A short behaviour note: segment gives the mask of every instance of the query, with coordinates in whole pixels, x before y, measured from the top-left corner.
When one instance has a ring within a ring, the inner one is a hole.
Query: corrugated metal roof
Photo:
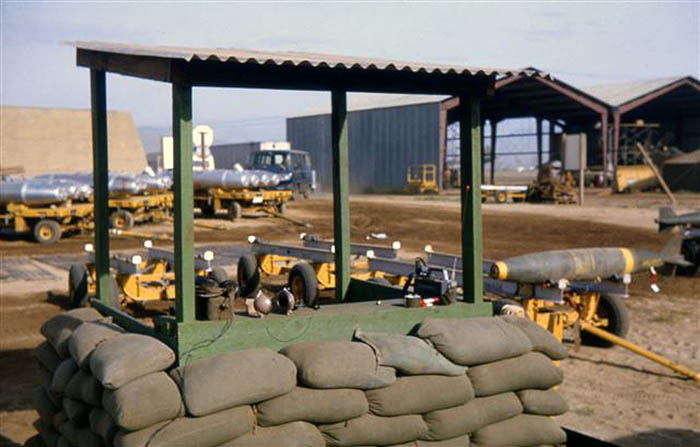
[[[581,90],[595,97],[609,105],[615,107],[629,102],[680,80],[685,77],[670,77],[666,78],[661,78],[639,81],[601,85],[583,88]]]
[[[174,46],[143,45],[92,41],[79,41],[74,43],[76,49],[136,56],[145,56],[189,61],[200,60],[204,61],[213,60],[224,62],[237,62],[242,64],[307,66],[331,68],[397,71],[406,71],[416,73],[437,73],[446,74],[499,76],[519,73],[519,70],[424,63],[394,60],[299,52],[277,52],[245,49],[223,48],[194,48]]]

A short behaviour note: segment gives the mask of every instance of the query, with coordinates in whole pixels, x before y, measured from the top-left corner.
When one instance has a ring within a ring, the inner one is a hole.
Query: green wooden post
[[[461,186],[462,249],[463,267],[464,301],[472,303],[481,303],[483,299],[483,289],[482,266],[483,258],[482,235],[481,200],[481,169],[480,104],[478,99],[466,96],[460,96],[460,162]]]
[[[350,281],[350,231],[348,145],[347,112],[347,105],[346,90],[332,90],[331,95],[332,108],[331,127],[332,149],[332,159],[334,219],[335,266],[336,278],[336,300],[345,300]]]
[[[172,89],[173,109],[172,109],[174,149],[174,168],[173,172],[174,188],[175,265],[176,309],[176,318],[178,322],[193,322],[195,317],[194,276],[194,251],[193,206],[192,163],[192,90],[190,85],[173,84]]]
[[[108,175],[107,111],[106,106],[106,75],[104,71],[92,69],[90,73],[91,87],[91,110],[92,122],[94,209],[94,240],[95,258],[98,299],[107,306],[111,304],[109,236]]]

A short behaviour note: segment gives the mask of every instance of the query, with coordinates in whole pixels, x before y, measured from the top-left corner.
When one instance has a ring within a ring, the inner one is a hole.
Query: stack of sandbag
[[[127,333],[91,308],[82,308],[69,311],[47,320],[40,329],[47,340],[36,349],[43,384],[37,392],[36,405],[41,419],[35,425],[47,446],[94,446],[113,445],[117,442],[116,437],[123,432],[141,430],[175,418],[183,413],[183,404],[177,386],[165,371],[175,363],[175,353],[167,346],[153,337]]]
[[[191,362],[181,358],[177,368],[173,351],[155,338],[126,333],[90,309],[78,309],[52,318],[41,328],[48,341],[36,349],[44,382],[37,404],[41,419],[36,425],[48,446],[182,446],[213,447],[270,446],[303,447],[402,446],[441,447],[478,445],[482,447],[558,445],[565,442],[565,434],[550,417],[567,411],[566,403],[553,388],[562,382],[562,373],[552,360],[564,359],[566,351],[549,333],[532,322],[519,317],[455,319],[426,319],[412,336],[356,331],[354,341],[295,342],[279,351],[256,349],[228,353]]]
[[[563,373],[552,361],[565,358],[567,353],[564,347],[549,333],[530,320],[515,316],[492,318],[452,319],[427,319],[419,327],[418,336],[429,341],[450,361],[468,367],[467,375],[474,390],[475,399],[464,405],[425,414],[424,419],[429,429],[427,440],[439,441],[461,433],[468,433],[472,446],[490,447],[509,446],[522,447],[563,444],[566,440],[566,434],[551,417],[568,411],[566,403],[554,388],[563,381]]]

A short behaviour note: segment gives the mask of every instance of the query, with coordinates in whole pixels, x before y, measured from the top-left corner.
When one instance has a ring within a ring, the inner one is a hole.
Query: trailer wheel
[[[124,210],[115,210],[110,216],[110,226],[115,229],[122,230],[129,230],[133,228],[134,224],[134,217],[132,213],[128,211]]]
[[[304,199],[309,199],[311,194],[311,189],[309,186],[305,186],[302,192],[302,195]]]
[[[200,209],[204,217],[214,217],[216,213],[214,208],[212,205],[206,204],[202,204],[204,205],[200,205]]]
[[[506,191],[495,191],[494,194],[494,199],[496,203],[506,203],[508,199],[508,196]]]
[[[285,214],[287,208],[285,203],[279,203],[277,206],[277,210],[279,214]]]
[[[239,258],[237,270],[237,277],[240,296],[249,297],[257,288],[260,282],[260,272],[258,266],[257,260],[254,255],[248,254]]]
[[[84,265],[80,264],[71,264],[69,271],[69,296],[72,308],[86,307],[88,300],[88,272]]]
[[[697,272],[700,267],[700,240],[696,239],[686,239],[682,241],[681,249],[681,253],[686,261],[694,264],[691,266],[678,266],[678,273],[687,276],[692,276]]]
[[[216,266],[212,268],[211,272],[210,277],[219,284],[220,284],[229,279],[228,276],[227,272],[222,267]]]
[[[289,276],[288,286],[296,300],[302,301],[307,307],[316,308],[318,305],[318,282],[315,271],[311,265],[304,261],[302,261],[293,266]]]
[[[236,201],[232,201],[230,206],[229,207],[228,212],[228,216],[230,220],[235,220],[241,218],[242,214],[242,209],[241,205],[237,202]]]
[[[621,298],[609,295],[601,295],[596,314],[598,317],[607,319],[609,323],[605,326],[598,327],[619,337],[625,337],[629,328],[629,317],[627,309]],[[614,346],[614,344],[585,331],[581,331],[581,342],[588,345],[608,348]]]
[[[34,237],[36,241],[42,244],[51,244],[57,242],[61,238],[62,230],[59,223],[55,221],[47,219],[43,219],[36,223],[33,230]]]

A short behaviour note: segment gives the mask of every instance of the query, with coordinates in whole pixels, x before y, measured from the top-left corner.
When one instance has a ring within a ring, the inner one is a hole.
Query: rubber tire
[[[289,289],[295,296],[295,300],[303,302],[306,307],[314,308],[318,307],[319,296],[318,283],[316,273],[312,266],[305,261],[301,261],[293,266],[293,267],[289,274],[288,285]],[[302,282],[304,289],[302,296],[297,296],[294,292],[293,283],[298,279]]]
[[[230,220],[234,221],[241,218],[242,216],[242,209],[241,205],[237,202],[236,201],[232,201],[229,207],[228,212],[228,216]]]
[[[377,284],[384,286],[391,287],[393,286],[390,281],[383,277],[373,277],[375,278],[371,278],[367,281],[369,282]]]
[[[602,314],[608,318],[608,327],[599,327],[619,337],[624,338],[628,332],[629,326],[629,316],[628,311],[622,299],[615,296],[605,295],[601,295],[599,300],[597,316],[602,310]],[[613,343],[602,339],[592,334],[582,330],[581,333],[581,339],[582,343],[591,346],[603,347],[608,348],[615,346]]]
[[[285,203],[281,203],[277,205],[277,212],[280,214],[285,214],[286,212],[287,207]]]
[[[88,290],[88,272],[84,265],[80,264],[71,264],[69,271],[69,297],[72,308],[86,307],[89,299]]]
[[[41,244],[52,244],[60,240],[62,234],[62,230],[59,223],[53,220],[47,219],[43,219],[36,223],[33,229],[33,234],[36,241]],[[51,230],[51,235],[47,238],[41,235],[41,231],[46,228]]]
[[[497,203],[506,203],[508,199],[508,195],[506,191],[495,191],[494,194],[494,201]]]
[[[124,210],[116,210],[111,214],[109,219],[110,223],[110,227],[115,229],[127,231],[133,228],[135,220],[133,215],[131,212]],[[121,226],[118,222],[118,219],[122,219],[124,223]]]
[[[205,204],[201,205],[200,208],[202,215],[203,216],[209,218],[214,217],[216,213],[213,206],[205,203]]]
[[[248,297],[256,290],[260,283],[260,271],[258,267],[257,259],[250,253],[239,258],[237,272],[237,276],[239,291],[239,296]]]
[[[677,270],[680,275],[689,276],[694,276],[700,267],[700,240],[696,239],[686,239],[682,241],[681,250],[681,254],[686,261],[693,263],[693,266],[678,266]]]
[[[229,279],[227,272],[223,268],[218,266],[213,266],[211,272],[210,277],[219,284]]]
[[[306,187],[302,192],[302,197],[305,199],[309,199],[311,194],[311,187]]]

